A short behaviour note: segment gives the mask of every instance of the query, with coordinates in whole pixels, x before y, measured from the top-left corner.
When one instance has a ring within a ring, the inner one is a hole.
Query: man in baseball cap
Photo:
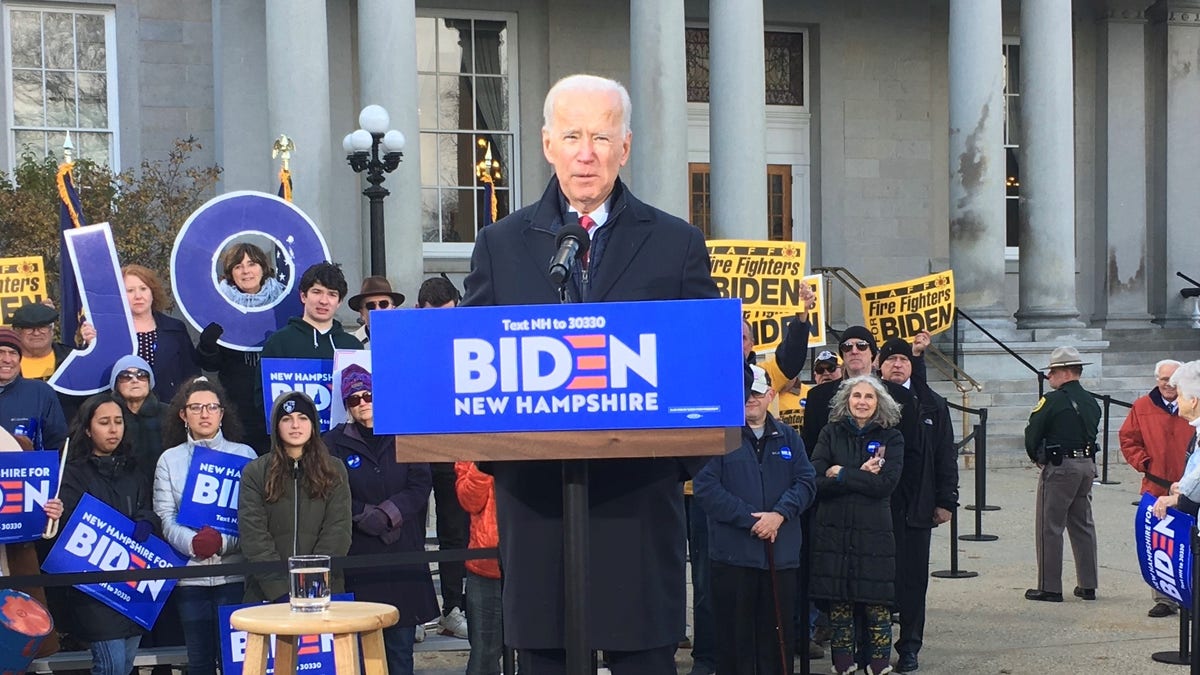
[[[814,384],[823,384],[830,381],[841,379],[842,374],[840,361],[838,357],[834,352],[827,350],[822,350],[814,360],[812,369]]]

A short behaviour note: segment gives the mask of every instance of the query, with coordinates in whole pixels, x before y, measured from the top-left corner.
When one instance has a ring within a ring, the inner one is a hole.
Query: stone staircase
[[[1200,359],[1200,330],[1189,328],[1163,328],[1152,326],[1142,329],[1084,329],[1031,336],[1032,331],[1007,330],[1001,339],[1036,367],[1044,366],[1053,347],[1059,344],[1070,344],[1079,348],[1085,360],[1096,363],[1086,367],[1082,383],[1089,391],[1131,403],[1154,387],[1153,365],[1160,360],[1170,358],[1182,361]],[[965,332],[962,349],[964,370],[983,385],[983,391],[970,391],[966,404],[954,384],[930,369],[930,385],[952,403],[988,410],[987,462],[989,468],[1026,466],[1029,462],[1024,450],[1023,432],[1029,413],[1038,400],[1038,385],[1036,376],[977,332]],[[1114,403],[1109,406],[1108,458],[1110,474],[1117,472],[1124,461],[1120,453],[1117,433],[1127,413],[1127,408]],[[963,438],[963,413],[952,409],[957,438]],[[964,455],[965,468],[973,467],[973,455]],[[967,434],[979,418],[971,414],[967,426]],[[950,345],[938,345],[949,354]]]

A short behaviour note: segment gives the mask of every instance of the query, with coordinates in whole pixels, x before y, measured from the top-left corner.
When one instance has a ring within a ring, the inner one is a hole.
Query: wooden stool
[[[361,634],[363,661],[366,675],[387,675],[388,671],[383,641],[382,629],[398,623],[398,610],[392,605],[368,602],[332,601],[327,611],[310,613],[292,612],[287,603],[261,605],[237,610],[231,616],[231,627],[248,633],[243,671],[245,675],[265,675],[269,650],[269,635],[277,635],[274,671],[277,675],[296,675],[297,638],[302,635],[332,634],[336,675],[356,675],[359,671],[358,639]]]

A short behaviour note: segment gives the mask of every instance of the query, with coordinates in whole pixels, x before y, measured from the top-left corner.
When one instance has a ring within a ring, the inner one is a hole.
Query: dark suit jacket
[[[686,601],[684,572],[686,535],[681,483],[702,468],[705,460],[658,458],[589,461],[590,551],[588,574],[589,643],[593,649],[638,650],[678,643],[684,635]],[[483,468],[494,474],[504,587],[505,642],[519,649],[564,647],[561,462],[486,463]],[[702,233],[680,219],[641,203],[617,180],[601,257],[592,261],[589,286],[581,292],[578,274],[569,286],[572,300],[583,296],[593,302],[718,298]],[[559,294],[548,275],[548,263],[555,251],[555,234],[562,224],[564,206],[557,180],[553,178],[541,200],[479,231],[462,305],[558,304]]]

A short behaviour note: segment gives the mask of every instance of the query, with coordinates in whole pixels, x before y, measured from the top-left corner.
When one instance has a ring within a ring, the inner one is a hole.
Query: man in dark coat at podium
[[[631,140],[629,96],[619,82],[578,74],[559,81],[546,96],[543,150],[555,173],[540,200],[479,231],[465,288],[464,306],[559,303],[559,290],[549,277],[548,264],[556,249],[555,235],[565,222],[578,218],[591,238],[590,250],[565,283],[571,301],[602,302],[708,298],[718,298],[702,233],[682,220],[640,202],[618,178],[619,169],[628,161]],[[590,460],[590,546],[586,601],[590,648],[603,650],[612,673],[675,673],[673,655],[685,629],[685,521],[681,483],[702,468],[706,458]],[[565,671],[562,466],[560,461],[521,461],[484,464],[495,477],[501,557],[505,575],[504,604],[505,643],[521,650],[522,670],[536,675]]]

